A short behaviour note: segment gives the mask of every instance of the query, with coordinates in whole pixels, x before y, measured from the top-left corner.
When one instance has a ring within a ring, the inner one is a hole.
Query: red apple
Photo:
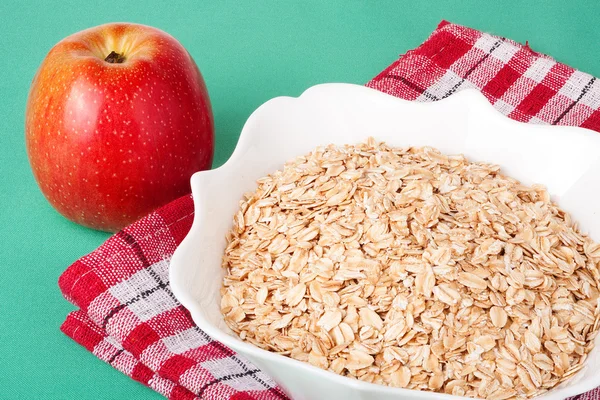
[[[171,200],[190,192],[189,179],[194,172],[210,168],[214,150],[214,124],[208,93],[202,77],[192,57],[176,39],[161,30],[137,24],[117,23],[99,26],[77,33],[62,40],[51,49],[34,78],[27,103],[25,132],[27,151],[35,178],[48,201],[64,216],[77,223],[97,229],[114,232]]]

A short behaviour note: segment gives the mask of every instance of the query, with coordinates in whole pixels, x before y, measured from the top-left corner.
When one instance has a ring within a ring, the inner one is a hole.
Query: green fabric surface
[[[550,54],[558,60],[600,77],[600,60],[598,56],[600,3],[596,1],[496,1],[424,2],[408,1],[279,1],[188,1],[138,2],[106,0],[100,1],[27,2],[0,1],[0,172],[0,399],[156,399],[160,396],[111,368],[62,334],[59,327],[65,316],[73,308],[61,295],[56,284],[59,274],[72,262],[101,244],[109,235],[80,227],[64,219],[50,207],[38,189],[30,171],[24,147],[24,112],[29,85],[36,70],[50,48],[63,37],[86,28],[108,22],[129,21],[151,25],[165,30],[181,41],[195,59],[207,82],[216,121],[216,166],[221,165],[232,152],[244,121],[253,110],[270,98],[281,95],[296,96],[312,85],[327,82],[364,83],[406,51],[420,45],[443,18],[522,42],[528,41],[534,50]]]

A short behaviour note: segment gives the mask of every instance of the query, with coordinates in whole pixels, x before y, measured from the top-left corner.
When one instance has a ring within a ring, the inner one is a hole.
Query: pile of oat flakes
[[[370,139],[365,144],[321,147],[286,164],[283,170],[259,180],[257,190],[245,196],[236,215],[222,263],[227,272],[222,291],[222,311],[228,326],[247,342],[339,374],[378,384],[498,400],[516,397],[532,397],[545,392],[580,370],[598,332],[599,316],[598,302],[600,246],[581,233],[569,216],[550,201],[548,193],[540,186],[527,187],[501,173],[496,165],[469,162],[462,156],[447,156],[432,148],[394,148]]]

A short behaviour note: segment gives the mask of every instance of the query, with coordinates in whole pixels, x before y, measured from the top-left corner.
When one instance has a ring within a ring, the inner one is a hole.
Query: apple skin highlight
[[[171,36],[157,29],[141,25],[121,23],[103,25],[80,32],[65,38],[51,49],[39,69],[32,83],[27,104],[25,130],[27,152],[34,176],[46,198],[65,217],[84,226],[107,231],[116,231],[172,200],[190,192],[189,179],[194,172],[210,168],[214,151],[214,122],[206,85],[194,61],[182,45]]]

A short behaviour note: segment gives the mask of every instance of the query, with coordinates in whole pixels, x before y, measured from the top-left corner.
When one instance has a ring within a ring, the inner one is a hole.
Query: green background
[[[40,193],[30,172],[24,147],[24,113],[29,84],[37,68],[50,48],[62,38],[77,31],[106,22],[129,21],[156,26],[178,38],[194,57],[206,80],[212,101],[217,133],[215,166],[223,163],[232,152],[245,119],[259,105],[270,98],[281,95],[297,95],[311,85],[327,82],[364,83],[403,53],[421,43],[443,18],[522,42],[528,41],[534,50],[550,54],[558,60],[600,77],[599,28],[600,3],[595,0],[586,2],[486,1],[437,2],[413,1],[301,1],[245,1],[133,2],[122,0],[44,2],[38,1],[24,3],[3,0],[0,4],[0,305],[0,399],[152,399],[160,396],[109,367],[62,334],[58,328],[72,306],[62,298],[56,284],[58,276],[70,263],[98,246],[109,235],[80,227],[64,219],[53,210]]]

